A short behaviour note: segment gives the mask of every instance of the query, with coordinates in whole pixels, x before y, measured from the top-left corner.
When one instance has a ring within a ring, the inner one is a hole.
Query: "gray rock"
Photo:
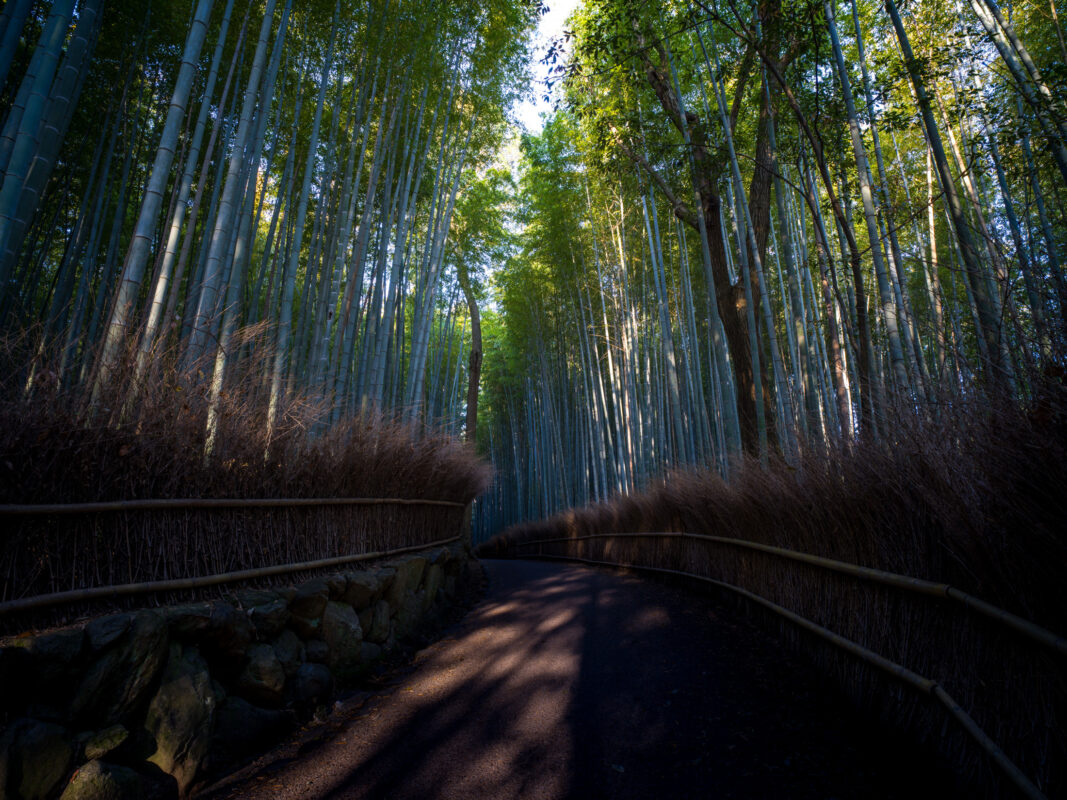
[[[347,579],[344,575],[336,574],[324,578],[328,588],[329,600],[342,600],[347,587]]]
[[[444,591],[449,598],[455,598],[457,593],[458,584],[457,579],[454,575],[447,575],[444,581]]]
[[[190,639],[198,637],[212,628],[212,604],[207,602],[201,602],[161,608],[160,612],[164,617],[172,636],[184,639]]]
[[[370,624],[364,628],[364,638],[372,642],[380,644],[385,642],[389,635],[391,609],[388,601],[382,599],[375,604],[372,610]]]
[[[219,683],[213,676],[212,681],[212,686],[216,699],[216,706],[222,703],[228,695],[228,693],[220,682]]]
[[[467,561],[466,559],[453,552],[453,556],[445,565],[446,574],[453,576],[458,578],[462,572]]]
[[[288,605],[291,616],[289,622],[290,627],[303,639],[320,638],[321,618],[329,598],[329,588],[324,580],[314,580],[303,584],[298,587],[295,595]]]
[[[5,645],[0,648],[0,686],[12,686],[21,683],[29,665],[30,657],[20,648]],[[16,698],[14,692],[0,692],[0,709],[10,709],[14,703],[23,698]]]
[[[322,630],[324,639],[329,649],[329,653],[327,663],[334,675],[343,680],[354,677],[358,672],[361,659],[361,647],[363,636],[359,621],[354,610],[350,605],[331,601],[327,606],[323,616]]]
[[[274,639],[273,646],[275,655],[282,667],[285,676],[289,678],[295,675],[305,657],[304,646],[298,637],[291,630],[285,630]]]
[[[402,600],[396,611],[395,626],[398,637],[402,638],[406,637],[414,631],[421,620],[425,593],[421,589],[418,593],[409,591]]]
[[[358,611],[368,608],[381,591],[382,585],[382,574],[376,571],[349,572],[347,587],[342,601],[352,606]]]
[[[393,563],[396,573],[385,597],[394,608],[399,607],[406,593],[417,589],[427,564],[426,558],[415,556]]]
[[[276,587],[272,590],[288,603],[291,603],[295,597],[297,592],[296,588],[292,586],[285,586],[281,587]]]
[[[313,639],[321,637],[321,627],[322,621],[321,616],[313,618],[307,618],[293,614],[291,614],[288,623],[289,627],[302,639],[307,640]]]
[[[67,628],[24,638],[15,638],[9,642],[13,646],[22,648],[41,666],[51,665],[52,668],[65,667],[74,661],[81,653],[85,638],[84,630],[80,628]]]
[[[311,663],[306,663],[300,666],[294,681],[293,692],[295,700],[302,705],[311,705],[327,701],[333,692],[333,677],[326,665]]]
[[[382,657],[382,648],[378,645],[370,642],[364,641],[361,646],[361,658],[365,665],[376,661]]]
[[[360,626],[364,633],[364,638],[366,638],[368,632],[373,622],[374,607],[372,606],[359,611],[358,616]]]
[[[137,761],[125,761],[121,763],[132,765],[141,782],[144,800],[179,800],[179,792],[177,783],[174,777],[164,772],[156,765],[143,760]]]
[[[390,588],[396,577],[396,569],[392,567],[381,567],[376,570],[381,579],[381,586],[374,600],[380,599]]]
[[[283,599],[276,597],[273,601],[265,604],[252,606],[248,613],[258,638],[268,640],[278,636],[285,627],[289,620],[288,603]]]
[[[127,631],[93,661],[77,689],[71,707],[71,717],[91,723],[94,728],[112,722],[123,717],[143,702],[167,658],[167,626],[159,615],[146,611],[135,614]]]
[[[444,578],[444,569],[438,564],[433,564],[427,569],[424,581],[425,600],[424,598],[423,610],[428,611],[434,604],[437,600],[438,593],[442,586]]]
[[[74,749],[68,738],[67,731],[60,726],[29,719],[21,719],[9,725],[0,740],[0,794],[6,790],[8,796],[22,800],[45,800],[52,795],[66,776],[74,755]]]
[[[267,710],[256,706],[239,697],[230,697],[218,707],[216,728],[211,749],[211,764],[214,771],[264,749],[286,733],[295,724],[295,713],[290,710]]]
[[[243,589],[233,593],[233,598],[237,605],[245,609],[249,609],[257,606],[268,605],[280,599],[278,593],[270,590],[256,589]]]
[[[182,648],[176,644],[171,646],[170,656],[158,692],[150,703],[145,721],[145,728],[155,739],[157,750],[147,759],[175,778],[180,794],[184,795],[193,783],[210,746],[215,714],[216,699],[207,665],[195,647]]]
[[[10,795],[7,789],[8,784],[8,780],[13,768],[12,762],[13,756],[12,750],[15,723],[11,723],[5,728],[0,731],[0,798],[7,799]]]
[[[210,626],[204,637],[205,653],[208,657],[224,675],[235,675],[243,666],[245,653],[256,636],[252,623],[246,614],[238,610],[229,602],[217,601],[211,604],[211,613]]]
[[[305,583],[297,587],[296,593],[289,605],[292,614],[307,619],[315,619],[321,616],[329,599],[329,588],[326,582],[320,579],[316,579]]]
[[[329,657],[329,647],[322,639],[310,639],[305,644],[305,657],[308,662],[325,664]]]
[[[8,692],[0,687],[0,694],[9,695],[4,698],[1,704],[28,716],[59,721],[64,718],[83,666],[79,658],[84,648],[85,636],[83,628],[67,628],[46,633],[7,639],[3,660],[4,687],[19,686],[19,692]]]
[[[90,761],[102,758],[120,747],[129,738],[129,733],[123,725],[115,725],[93,734],[85,743],[84,757]]]
[[[281,705],[285,684],[285,672],[272,646],[268,644],[251,645],[247,653],[247,663],[238,680],[237,691],[246,698],[260,705],[275,707]]]
[[[85,631],[91,650],[95,653],[111,645],[129,629],[133,619],[133,615],[128,613],[110,615],[93,620],[86,626]]]
[[[60,800],[142,800],[145,796],[145,787],[140,775],[131,769],[94,760],[79,768],[61,795]]]

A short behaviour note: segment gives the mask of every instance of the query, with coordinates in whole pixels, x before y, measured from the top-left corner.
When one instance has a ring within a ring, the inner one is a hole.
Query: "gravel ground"
[[[488,593],[444,638],[420,652],[411,667],[397,674],[389,687],[343,700],[328,720],[312,726],[207,794],[210,798],[344,799],[515,798],[897,798],[950,797],[956,793],[945,776],[930,781],[928,763],[857,716],[804,664],[778,650],[774,642],[731,611],[662,584],[615,573],[553,563],[487,560]]]

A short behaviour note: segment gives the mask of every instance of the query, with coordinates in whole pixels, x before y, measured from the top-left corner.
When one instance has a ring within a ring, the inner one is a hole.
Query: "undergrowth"
[[[217,431],[209,449],[207,445],[207,420],[213,397],[203,364],[184,368],[172,353],[157,355],[139,390],[134,375],[135,354],[129,355],[94,393],[89,385],[63,386],[54,365],[16,361],[23,349],[10,342],[0,345],[3,379],[0,385],[0,503],[59,503],[156,498],[245,497],[399,497],[469,502],[486,487],[491,468],[455,437],[378,412],[348,416],[330,424],[330,403],[305,392],[288,391],[277,413],[273,431],[267,426],[270,354],[261,328],[242,331],[234,346],[249,353],[230,374],[216,405]]]

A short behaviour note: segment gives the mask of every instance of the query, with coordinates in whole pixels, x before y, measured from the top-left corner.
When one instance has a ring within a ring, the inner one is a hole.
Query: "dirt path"
[[[844,709],[840,700],[819,687],[813,673],[778,652],[772,642],[729,612],[668,587],[636,578],[577,567],[531,562],[488,561],[489,594],[448,637],[420,653],[418,666],[387,695],[373,701],[311,749],[269,767],[213,798],[420,798],[839,798],[945,797],[952,790],[923,784],[912,756],[887,746],[883,738]]]

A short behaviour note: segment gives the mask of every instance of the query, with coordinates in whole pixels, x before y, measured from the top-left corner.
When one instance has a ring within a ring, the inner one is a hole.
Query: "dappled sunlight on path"
[[[922,797],[928,791],[898,772],[893,753],[881,752],[884,742],[819,690],[810,673],[776,652],[770,641],[706,603],[673,589],[631,577],[554,564],[486,561],[490,592],[451,635],[420,653],[415,669],[392,692],[343,725],[336,734],[310,752],[230,788],[230,798],[447,798]]]

